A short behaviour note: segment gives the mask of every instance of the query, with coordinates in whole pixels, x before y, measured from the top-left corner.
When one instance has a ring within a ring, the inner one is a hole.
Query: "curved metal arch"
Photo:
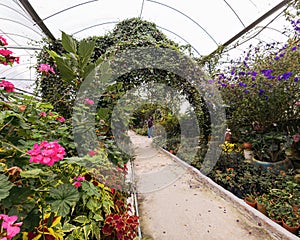
[[[194,48],[192,44],[191,44],[185,39],[176,33],[166,28],[165,28],[158,26],[157,27],[159,28],[169,32],[180,38],[182,40],[191,46],[194,51],[200,56],[201,56],[201,55],[196,48]]]
[[[194,23],[205,32],[214,43],[218,46],[220,45],[216,42],[216,40],[209,34],[210,33],[197,22],[186,14],[182,12],[177,9],[170,6],[166,4],[162,3],[152,0],[146,0],[146,1],[161,5],[168,8],[173,10],[179,13],[184,16],[190,20]]]
[[[25,14],[24,14],[21,12],[15,9],[14,8],[1,3],[0,4],[1,5],[7,8],[8,8],[13,11],[22,16],[26,19],[30,21],[31,23],[31,19]]]
[[[11,70],[13,71],[17,68],[19,67],[23,67],[27,65],[30,65],[32,63],[22,63],[20,64],[14,65],[13,68],[8,68],[2,71],[0,69],[0,74],[6,73],[7,72]],[[27,69],[26,71],[28,71]]]
[[[22,81],[31,82],[35,82],[35,80],[33,79],[17,78],[13,78],[9,77],[10,78],[2,78],[5,80]]]
[[[54,13],[48,16],[41,20],[44,21],[52,17],[61,13],[77,7],[87,4],[98,1],[100,0],[91,0],[89,1],[88,1],[78,4],[72,6],[64,9],[60,11]]]
[[[14,33],[6,32],[2,32],[2,34],[16,36],[24,38],[32,41],[36,41],[36,40],[23,35]]]
[[[25,24],[18,21],[12,20],[13,19],[1,18],[0,16],[1,21],[2,20],[13,22],[17,24],[21,25],[31,30],[36,33],[42,37],[43,37],[43,35],[30,27]]]
[[[112,24],[116,24],[119,22],[117,21],[112,21],[110,22],[106,22],[93,25],[90,26],[82,29],[73,33],[72,35],[75,35],[86,30],[96,27],[104,25]],[[191,45],[191,46],[196,53],[200,56],[201,56],[201,55],[196,48],[193,47],[192,44],[191,44],[185,39],[176,33],[171,30],[170,30],[166,28],[161,27],[157,25],[155,25],[159,28],[169,32],[180,38],[182,40],[188,44]]]
[[[23,74],[29,71],[27,70],[20,72],[17,74],[9,77],[12,78],[13,80],[13,78]]]
[[[102,25],[115,24],[119,22],[117,21],[109,21],[111,22],[106,22],[92,25],[82,29],[78,31],[72,33],[72,35],[75,35],[79,33],[95,27],[102,26]]]
[[[277,29],[271,27],[265,26],[256,26],[256,28],[267,29],[275,31],[282,35],[286,36],[287,37],[289,36],[283,32],[282,32]]]
[[[246,27],[242,20],[241,20],[239,16],[229,3],[225,0],[223,0],[226,4],[228,6],[238,19],[240,21],[244,28]]]

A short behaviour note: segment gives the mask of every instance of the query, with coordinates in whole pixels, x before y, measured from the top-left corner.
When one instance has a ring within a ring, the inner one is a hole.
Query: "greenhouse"
[[[209,1],[133,0],[114,1],[98,0],[49,1],[31,0],[2,0],[0,4],[0,210],[0,240],[7,240],[78,240],[147,240],[252,239],[259,240],[300,239],[300,0],[213,0]]]

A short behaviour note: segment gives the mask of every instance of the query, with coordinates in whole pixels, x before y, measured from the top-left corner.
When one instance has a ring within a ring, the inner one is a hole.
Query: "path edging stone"
[[[168,151],[160,147],[157,147],[162,151],[178,162],[186,167],[190,170],[205,184],[213,191],[218,194],[226,200],[230,202],[241,212],[245,213],[245,217],[251,220],[261,224],[261,226],[265,228],[270,234],[274,239],[283,240],[300,240],[300,238],[293,234],[288,231],[257,210],[247,204],[242,200],[229,191],[225,189],[216,183],[210,178],[203,174],[196,168],[190,165]]]

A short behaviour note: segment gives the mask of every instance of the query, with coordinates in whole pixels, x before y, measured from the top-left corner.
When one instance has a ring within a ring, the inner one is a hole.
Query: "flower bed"
[[[127,172],[127,167],[122,160],[127,161],[125,157],[114,164],[115,158],[110,158],[111,155],[118,156],[109,148],[102,131],[103,127],[99,126],[95,131],[101,134],[103,142],[99,142],[99,146],[88,150],[85,155],[79,157],[76,150],[72,132],[71,120],[54,111],[54,107],[50,103],[41,101],[33,96],[17,93],[12,83],[4,80],[0,82],[0,127],[1,131],[0,136],[0,239],[7,239],[71,239],[133,239],[137,236],[138,218],[132,212],[131,206],[127,202],[129,192],[125,179]],[[39,65],[39,69],[44,75],[55,74],[54,69],[48,65]],[[95,103],[90,99],[84,99],[81,107],[88,110]],[[1,37],[2,45],[7,41]]]

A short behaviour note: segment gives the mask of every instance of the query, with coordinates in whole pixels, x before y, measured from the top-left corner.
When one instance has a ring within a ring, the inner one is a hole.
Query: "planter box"
[[[270,162],[260,161],[254,158],[252,158],[252,163],[257,166],[262,167],[262,168],[267,170],[267,168],[277,169],[278,171],[282,170],[286,171],[290,169],[293,169],[294,167],[290,159],[286,158],[287,159],[277,162]]]

